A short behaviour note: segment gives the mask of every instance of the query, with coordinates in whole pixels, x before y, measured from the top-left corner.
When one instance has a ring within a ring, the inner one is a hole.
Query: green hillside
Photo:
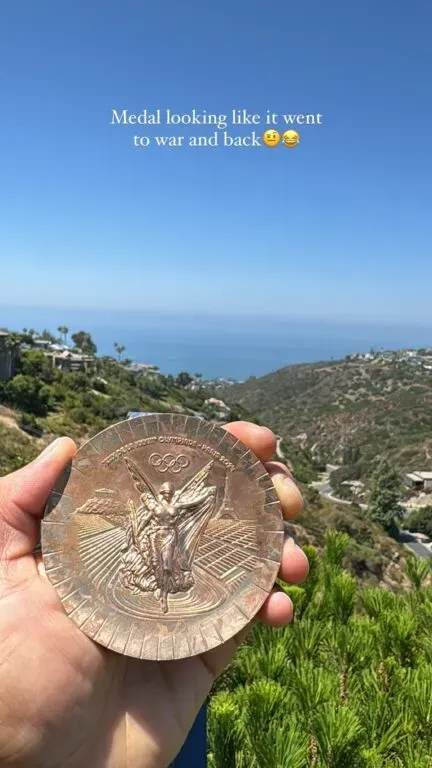
[[[231,403],[237,403],[250,410],[282,436],[292,438],[300,447],[310,450],[316,462],[349,463],[361,460],[366,475],[376,461],[377,456],[386,456],[401,470],[432,468],[432,356],[421,351],[414,356],[406,357],[401,353],[374,356],[370,361],[358,359],[302,365],[290,366],[260,378],[251,378],[247,382],[230,387],[222,394]]]
[[[275,632],[258,626],[214,689],[209,705],[209,768],[432,768],[432,664],[431,561],[407,557],[407,551],[364,515],[359,506],[341,507],[323,499],[309,484],[323,459],[354,458],[367,468],[377,453],[388,453],[403,464],[406,445],[416,452],[411,461],[427,460],[428,440],[426,394],[421,407],[417,408],[419,386],[429,393],[428,372],[393,361],[375,364],[341,362],[309,366],[297,366],[226,389],[221,397],[231,405],[223,420],[246,418],[272,426],[283,438],[278,447],[289,460],[307,502],[300,520],[286,524],[286,531],[305,547],[312,570],[303,587],[280,586],[290,594],[296,608],[293,626]],[[23,349],[18,370],[11,380],[0,383],[0,475],[22,466],[58,434],[74,436],[78,443],[135,410],[200,414],[209,419],[223,419],[207,401],[213,390],[184,373],[176,377],[132,372],[125,363],[97,356],[91,372],[61,373],[41,350]],[[386,407],[390,414],[383,427]]]
[[[107,358],[95,358],[95,369],[90,373],[63,373],[53,368],[50,360],[41,350],[29,349],[21,352],[20,364],[16,376],[7,382],[0,382],[0,475],[18,468],[35,457],[40,450],[57,435],[69,435],[79,444],[109,425],[126,417],[129,411],[141,411],[199,413],[208,418],[215,418],[213,407],[205,403],[212,394],[212,390],[183,373],[177,377],[132,373],[126,365]],[[351,540],[347,553],[346,566],[363,583],[384,585],[392,590],[404,586],[400,563],[404,551],[380,529],[367,521],[359,510],[342,508],[323,501],[308,483],[316,477],[310,450],[302,445],[302,441],[286,438],[282,444],[283,450],[306,497],[306,507],[302,518],[290,529],[300,543],[309,544],[322,548],[326,531],[332,527],[347,532]],[[232,403],[225,420],[245,418],[262,423],[275,424],[271,414],[261,409],[257,416],[252,409]]]
[[[0,381],[0,474],[16,469],[34,456],[48,442],[58,435],[70,436],[80,443],[111,424],[126,418],[129,411],[199,413],[208,418],[214,417],[214,407],[205,403],[212,393],[209,389],[199,386],[190,389],[192,379],[186,372],[176,377],[142,373],[138,375],[112,359],[96,358],[94,370],[88,373],[80,372],[63,373],[53,367],[50,359],[40,350],[30,349],[21,352],[19,366],[15,376],[8,381]],[[244,410],[240,407],[233,406],[226,414],[227,419],[238,419],[244,417]]]

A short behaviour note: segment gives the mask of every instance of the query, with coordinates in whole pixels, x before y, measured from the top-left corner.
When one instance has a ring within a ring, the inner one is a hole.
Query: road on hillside
[[[313,483],[313,485],[318,491],[321,496],[337,504],[349,506],[353,503],[352,501],[338,498],[333,495],[331,486],[327,483],[323,484],[317,483]],[[367,509],[367,505],[360,503],[359,505],[361,509]]]
[[[417,541],[409,532],[404,531],[400,533],[400,538],[399,540],[402,545],[413,552],[418,556],[424,559],[428,559],[432,557],[432,552],[425,546]],[[332,495],[332,489],[328,482],[324,482],[320,483],[312,483],[322,497],[336,504],[346,506],[351,506],[352,502],[348,500],[338,499]],[[360,508],[364,510],[368,509],[366,504],[359,504]]]
[[[351,506],[353,502],[348,500],[338,498],[332,495],[332,488],[329,482],[330,473],[323,473],[322,480],[310,484],[319,491],[320,496],[336,504],[343,506]],[[413,552],[418,556],[424,559],[428,559],[432,557],[432,553],[428,548],[418,541],[407,531],[400,532],[400,543],[405,547]],[[288,460],[281,448],[282,437],[276,434],[277,447],[276,445],[276,455],[284,462]],[[363,503],[359,505],[362,510],[367,510],[367,505]]]
[[[421,543],[416,540],[408,531],[400,531],[400,541],[403,545],[411,550],[416,554],[422,558],[427,559],[432,557],[432,552],[425,546]]]

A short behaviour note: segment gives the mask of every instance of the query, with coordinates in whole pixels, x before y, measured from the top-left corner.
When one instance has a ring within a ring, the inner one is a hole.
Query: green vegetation
[[[17,375],[8,382],[0,382],[0,402],[12,408],[8,417],[16,427],[3,426],[4,437],[1,454],[0,475],[13,470],[35,456],[40,449],[57,435],[69,435],[79,443],[111,424],[124,418],[129,411],[141,411],[199,413],[210,419],[217,418],[214,405],[204,403],[213,393],[199,381],[186,372],[179,373],[177,377],[131,372],[125,365],[110,358],[96,358],[93,372],[63,373],[53,368],[51,359],[40,350],[30,349],[21,352],[20,366]],[[347,552],[345,565],[361,582],[373,584],[384,583],[391,588],[399,588],[401,581],[400,567],[392,559],[399,550],[395,542],[391,542],[381,529],[364,518],[359,509],[344,509],[322,501],[315,489],[307,485],[323,467],[318,464],[307,447],[303,448],[300,441],[284,438],[279,447],[302,486],[307,502],[303,516],[292,532],[302,544],[312,543],[322,548],[326,530],[332,526],[348,533],[351,539]],[[259,423],[259,419],[249,413],[240,405],[231,405],[225,420],[248,419]],[[355,461],[358,454],[347,451],[347,458]],[[88,341],[89,334],[83,332]]]
[[[114,343],[114,348],[116,351],[118,356],[118,360],[121,361],[122,357],[122,355],[125,350],[126,349],[124,345],[121,345],[117,343]]]
[[[318,557],[313,547],[306,548],[311,564],[311,575],[303,587],[285,587],[297,609],[292,627],[276,631],[258,625],[247,644],[240,648],[232,664],[216,685],[209,707],[209,768],[430,768],[432,751],[432,588],[430,584],[430,569],[425,561],[409,558],[407,571],[412,587],[407,593],[397,594],[378,588],[358,589],[355,579],[341,567],[349,540],[345,534],[328,533],[323,557]]]
[[[67,344],[67,338],[69,330],[69,328],[67,326],[63,325],[61,326],[59,326],[57,330],[61,335],[63,338],[63,342],[66,346]]]
[[[85,354],[95,356],[94,366],[87,372],[63,372],[53,367],[52,359],[39,349],[21,349],[17,374],[8,381],[0,381],[0,404],[10,409],[0,420],[2,443],[0,450],[0,475],[14,470],[35,456],[45,443],[57,435],[68,435],[81,442],[115,422],[124,419],[129,411],[134,411],[199,413],[209,418],[215,415],[203,404],[213,393],[198,379],[195,387],[189,387],[195,379],[183,371],[177,377],[129,370],[121,359],[126,347],[114,344],[119,359],[95,357],[97,349],[89,332],[81,331],[72,335],[72,342]],[[18,346],[22,341],[32,345],[34,332],[26,331],[21,334],[10,334],[8,344]],[[234,406],[227,413],[227,420],[248,417],[242,406]],[[49,331],[44,331],[40,337],[53,342],[59,342]],[[65,326],[59,326],[59,331],[66,340],[69,329]]]
[[[386,459],[381,459],[371,478],[371,488],[369,496],[367,513],[369,518],[378,524],[391,535],[397,535],[398,529],[398,525],[401,521],[402,517],[402,509],[401,505],[402,493],[402,485],[400,477],[397,471],[390,464]]]
[[[254,378],[223,390],[222,397],[230,403],[238,403],[255,414],[284,438],[288,437],[306,450],[310,450],[315,463],[329,462],[350,467],[353,476],[343,478],[368,480],[375,468],[377,457],[385,457],[402,472],[429,467],[432,453],[432,371],[428,357],[428,367],[398,359],[377,359],[373,363],[359,360],[334,361],[290,366],[260,378]]]
[[[96,355],[97,347],[92,338],[90,333],[83,331],[79,331],[71,336],[76,348],[80,350],[84,354],[90,355],[92,356]]]
[[[307,484],[317,479],[317,471],[324,468],[315,463],[309,450],[301,448],[295,441],[285,439],[280,441],[279,447],[283,455],[288,458],[288,462],[296,478],[299,483]]]
[[[345,465],[345,464],[330,474],[330,484],[334,493],[337,498],[353,500],[353,494],[350,488],[342,484],[346,481],[352,481],[359,480],[363,475],[361,462],[350,464]]]
[[[296,367],[222,391],[223,401],[231,403],[227,420],[247,419],[272,426],[283,437],[278,446],[301,486],[307,503],[300,519],[285,526],[305,548],[310,562],[310,577],[303,586],[290,587],[280,584],[296,605],[293,626],[276,631],[258,625],[214,689],[209,706],[209,768],[432,768],[432,605],[431,562],[413,558],[387,534],[393,534],[399,517],[400,483],[397,467],[415,469],[432,446],[427,402],[432,393],[425,372],[417,382],[417,372],[397,364],[368,367],[348,361]],[[89,333],[82,331],[71,336],[76,348],[95,358],[90,372],[61,373],[40,349],[21,350],[18,374],[0,386],[0,424],[0,476],[30,461],[53,436],[66,433],[80,442],[133,411],[183,412],[215,419],[218,406],[204,402],[216,393],[203,386],[200,374],[179,373],[177,377],[128,370],[124,346],[114,343],[118,359],[96,357],[97,349]],[[345,494],[344,480],[369,479],[368,514],[355,504],[342,508],[322,499],[310,483],[330,458],[344,465],[330,476],[333,487]],[[410,528],[432,534],[431,507],[415,511],[409,521]],[[22,340],[31,345],[33,332],[28,330],[9,339],[15,348]],[[70,329],[60,325],[58,331],[66,342]],[[59,341],[45,330],[44,338]],[[422,398],[423,408],[412,405]]]
[[[432,506],[428,505],[414,510],[406,522],[406,528],[411,531],[422,533],[432,539]]]
[[[21,355],[19,371],[9,382],[0,382],[0,401],[13,408],[34,416],[42,429],[53,434],[66,434],[79,438],[95,433],[112,423],[126,417],[128,411],[136,410],[194,412],[201,409],[208,392],[201,388],[189,390],[170,376],[136,375],[111,359],[98,359],[96,370],[90,373],[78,372],[64,373],[53,368],[50,360],[41,350],[25,350]]]
[[[21,467],[34,459],[38,452],[36,444],[26,435],[14,428],[9,428],[0,423],[0,477]]]
[[[340,506],[322,499],[314,487],[304,487],[305,509],[300,518],[293,523],[285,523],[287,530],[301,546],[313,545],[319,552],[324,549],[328,532],[336,529],[350,537],[344,555],[343,565],[357,580],[363,586],[378,586],[395,591],[400,591],[406,588],[407,582],[402,566],[405,558],[406,550],[385,532],[383,528],[370,520],[358,505]]]

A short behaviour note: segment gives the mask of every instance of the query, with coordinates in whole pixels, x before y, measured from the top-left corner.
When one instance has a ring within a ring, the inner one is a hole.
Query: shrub
[[[214,690],[209,709],[209,766],[216,768],[396,768],[430,768],[432,751],[432,605],[431,570],[427,562],[413,559],[406,568],[413,587],[410,592],[397,594],[378,588],[361,589],[342,567],[347,545],[347,536],[330,532],[323,555],[320,559],[312,548],[307,548],[312,560],[311,577],[302,587],[286,588],[299,608],[294,623],[288,628],[275,632],[264,626],[256,626],[248,643],[241,648]]]
[[[405,524],[408,530],[425,534],[427,536],[432,539],[432,506],[426,506],[414,510],[408,519]]]

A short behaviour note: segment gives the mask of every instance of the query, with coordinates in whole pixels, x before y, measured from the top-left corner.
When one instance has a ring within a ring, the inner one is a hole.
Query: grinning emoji
[[[292,148],[296,146],[300,142],[300,137],[296,130],[288,130],[284,132],[282,137],[283,143],[286,146]]]
[[[262,138],[265,145],[269,147],[273,147],[278,145],[281,138],[279,132],[273,129],[265,131]]]

